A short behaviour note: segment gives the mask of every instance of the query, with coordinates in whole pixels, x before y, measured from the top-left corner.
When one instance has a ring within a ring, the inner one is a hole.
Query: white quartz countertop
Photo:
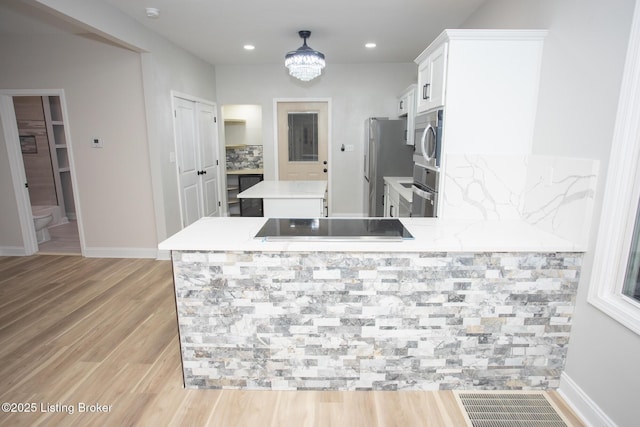
[[[413,177],[386,177],[382,178],[393,188],[399,193],[400,197],[402,197],[409,202],[412,202],[413,193],[411,189],[402,185],[403,184],[413,184]]]
[[[324,198],[327,187],[327,181],[274,181],[266,180],[258,183],[244,191],[238,194],[237,198],[261,198],[265,199],[274,198],[281,198],[296,199],[307,198],[320,199]]]
[[[159,244],[159,250],[228,251],[257,251],[372,252],[583,252],[587,249],[579,244],[566,240],[544,231],[523,221],[490,221],[444,220],[436,218],[400,218],[400,220],[414,237],[414,239],[399,241],[373,241],[369,240],[335,241],[302,240],[290,241],[268,241],[253,238],[268,218],[261,217],[204,217]]]

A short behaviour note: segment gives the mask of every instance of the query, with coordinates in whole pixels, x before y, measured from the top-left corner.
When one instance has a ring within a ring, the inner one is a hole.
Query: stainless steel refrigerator
[[[364,169],[364,201],[363,208],[365,215],[370,217],[383,216],[383,201],[384,188],[383,177],[387,176],[406,177],[411,177],[413,173],[413,146],[406,145],[406,121],[374,117],[365,120]]]

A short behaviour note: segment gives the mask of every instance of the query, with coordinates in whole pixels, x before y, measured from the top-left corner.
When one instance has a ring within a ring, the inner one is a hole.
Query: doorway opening
[[[83,247],[76,204],[73,164],[63,91],[55,91],[32,91],[16,92],[2,96],[2,110],[6,119],[3,123],[14,185],[17,195],[18,209],[23,237],[25,254],[30,255],[34,253],[51,254],[82,255]]]

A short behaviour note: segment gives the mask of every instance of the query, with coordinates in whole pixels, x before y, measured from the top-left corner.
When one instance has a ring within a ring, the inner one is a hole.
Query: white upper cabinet
[[[418,81],[417,112],[419,113],[427,111],[437,107],[443,106],[445,102],[445,89],[447,58],[447,43],[443,42],[430,51],[424,58],[420,60],[418,67]],[[418,58],[422,58],[423,54]]]
[[[547,32],[543,30],[489,30],[464,29],[460,30],[445,30],[414,60],[418,65],[417,114],[438,108],[444,108],[444,122],[442,146],[443,155],[455,153],[510,154],[526,154],[530,152],[538,95],[538,88],[543,41]]]
[[[416,109],[416,85],[412,84],[399,96],[397,105],[398,107],[397,112],[399,117],[402,118],[406,117],[407,121],[407,127],[405,133],[404,140],[407,145],[414,145],[414,128]]]

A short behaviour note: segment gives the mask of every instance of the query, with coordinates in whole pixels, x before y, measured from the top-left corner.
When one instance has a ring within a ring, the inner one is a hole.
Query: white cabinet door
[[[418,87],[417,112],[421,113],[444,105],[445,101],[447,43],[444,43],[439,46],[425,59],[418,65]]]
[[[389,217],[399,217],[399,193],[391,186],[389,186]]]
[[[404,108],[406,119],[407,124],[405,132],[404,140],[407,145],[414,145],[414,141],[416,105],[416,85],[412,84],[403,94],[401,98],[404,102]]]
[[[399,98],[397,104],[397,115],[400,117],[404,117],[408,115],[408,109],[409,105],[408,98],[408,93],[404,92]]]
[[[389,217],[389,205],[390,207],[389,200],[389,196],[390,186],[385,180],[384,184],[383,201],[383,216],[385,217]]]

